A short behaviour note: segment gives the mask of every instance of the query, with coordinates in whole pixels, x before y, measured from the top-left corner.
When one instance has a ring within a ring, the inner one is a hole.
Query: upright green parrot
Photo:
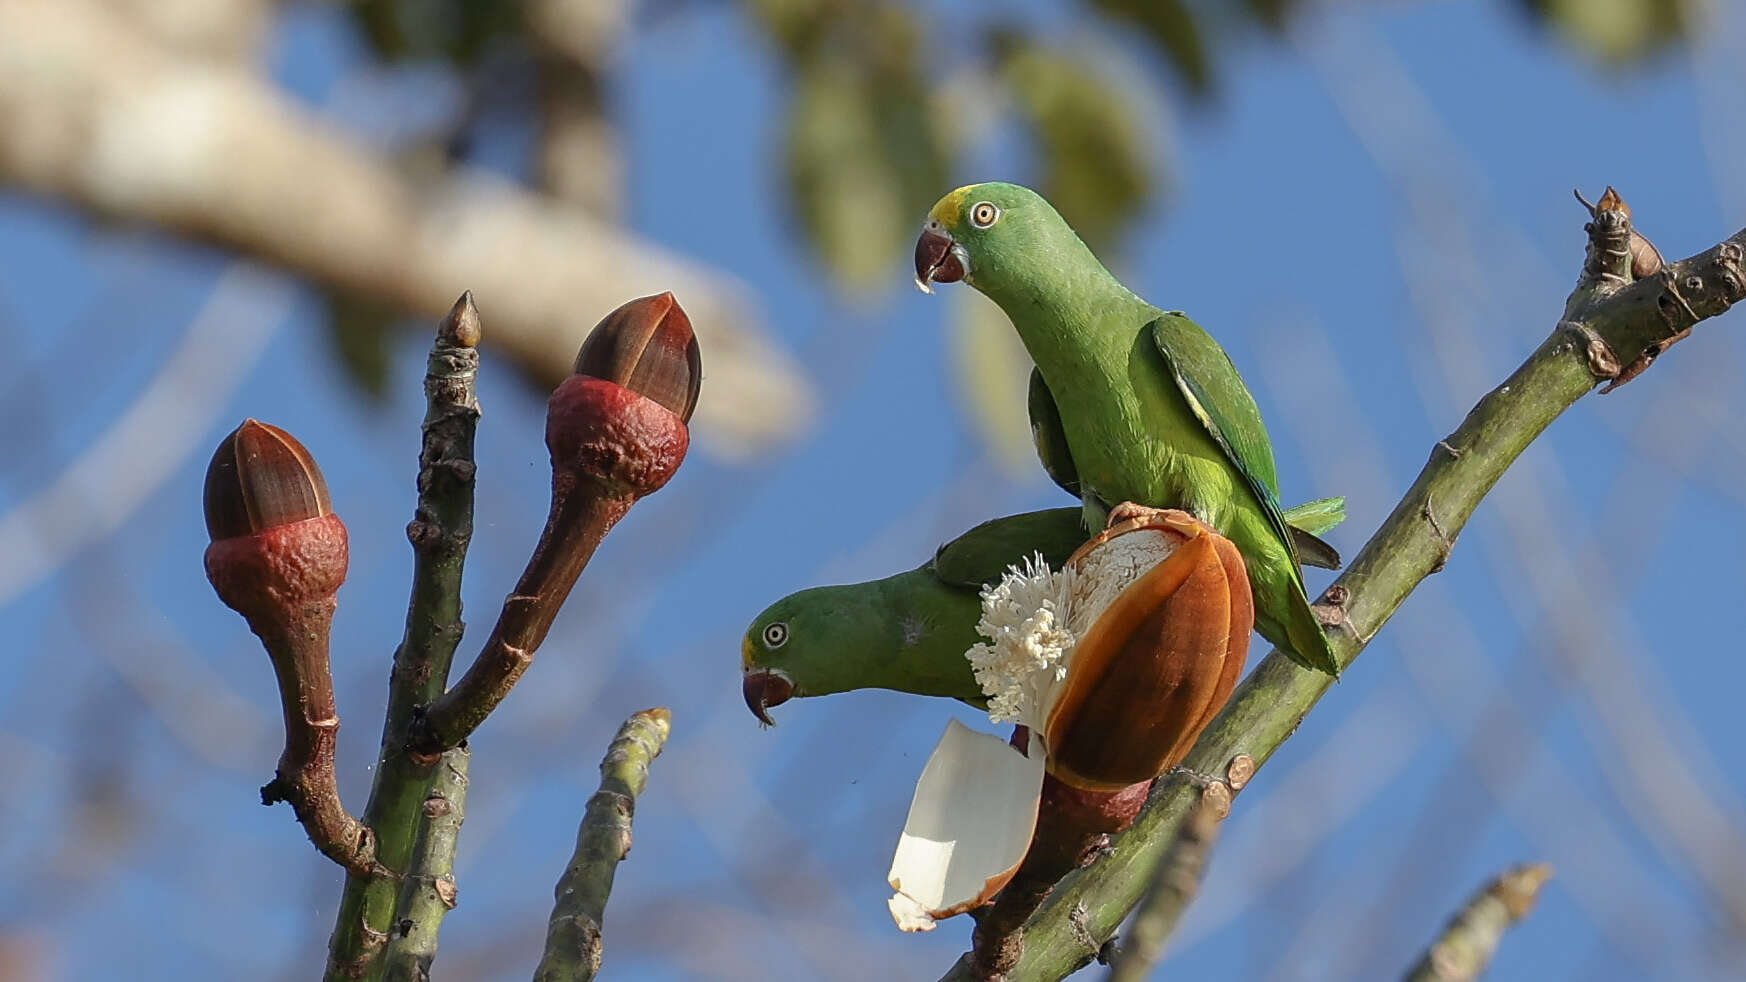
[[[863,688],[885,688],[917,694],[952,697],[980,705],[984,699],[964,652],[981,639],[975,628],[981,616],[980,590],[1032,555],[1039,554],[1056,569],[1086,540],[1080,508],[1057,508],[986,521],[939,548],[931,559],[912,570],[870,582],[806,589],[778,600],[753,619],[742,641],[743,688],[748,707],[766,725],[773,723],[766,710],[795,697],[823,695]],[[1343,499],[1324,499],[1288,511],[1287,520],[1311,534],[1325,531],[1344,519]]]
[[[917,286],[930,293],[932,282],[966,281],[998,304],[1013,323],[1036,365],[1031,394],[1031,417],[1039,453],[1052,477],[1081,496],[1087,531],[1099,529],[1110,506],[1125,501],[1187,510],[1229,537],[1244,555],[1255,597],[1258,630],[1304,666],[1337,675],[1338,664],[1305,592],[1300,562],[1299,541],[1318,550],[1325,547],[1293,532],[1280,508],[1273,451],[1255,401],[1231,361],[1214,339],[1182,313],[1161,311],[1127,289],[1106,269],[1047,201],[1026,187],[988,182],[954,190],[933,206],[916,247]]]

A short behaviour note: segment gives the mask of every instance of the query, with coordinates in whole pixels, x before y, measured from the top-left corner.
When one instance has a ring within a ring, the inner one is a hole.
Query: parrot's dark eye
[[[984,201],[974,205],[970,212],[970,221],[976,228],[985,229],[990,227],[1000,218],[1000,209],[991,202]]]
[[[762,637],[766,647],[772,649],[779,648],[788,640],[789,630],[786,622],[773,622],[763,630]]]

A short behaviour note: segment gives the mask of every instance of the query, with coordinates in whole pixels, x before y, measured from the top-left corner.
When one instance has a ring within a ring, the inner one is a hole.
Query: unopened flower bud
[[[345,578],[349,558],[346,527],[333,512],[326,482],[311,455],[298,440],[283,430],[250,418],[224,438],[213,455],[205,480],[204,509],[211,542],[204,557],[208,576],[223,602],[245,615],[258,634],[281,630],[294,609],[309,602],[329,601]]]
[[[660,489],[678,468],[688,448],[689,435],[686,424],[697,399],[701,378],[700,356],[690,322],[670,292],[632,301],[609,314],[592,330],[578,354],[575,373],[555,390],[548,404],[547,441],[557,482],[594,481],[609,493],[639,497]]]
[[[214,541],[331,514],[333,509],[324,476],[304,446],[285,430],[248,418],[219,444],[208,467],[204,493],[204,508],[209,535]]]
[[[700,351],[688,317],[670,292],[629,301],[606,316],[586,337],[574,365],[574,373],[614,382],[666,407],[688,423],[699,396],[702,373]]]

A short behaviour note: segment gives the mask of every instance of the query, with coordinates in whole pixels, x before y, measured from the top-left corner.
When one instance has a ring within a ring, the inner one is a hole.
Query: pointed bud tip
[[[210,538],[215,541],[258,532],[333,513],[328,488],[320,469],[305,447],[287,431],[250,417],[220,441],[209,464],[204,486],[203,503]]]
[[[671,291],[629,301],[603,318],[585,339],[574,363],[574,372],[614,382],[664,406],[688,422],[694,410],[700,391],[702,373],[700,350],[689,318]]]
[[[470,289],[459,297],[439,326],[438,341],[456,347],[476,347],[482,338],[482,327],[478,311]]]

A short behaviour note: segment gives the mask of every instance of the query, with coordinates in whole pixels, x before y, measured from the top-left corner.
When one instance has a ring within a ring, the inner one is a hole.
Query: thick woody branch
[[[626,296],[672,290],[681,296],[711,357],[710,395],[696,408],[705,444],[721,454],[747,454],[788,436],[806,417],[810,394],[787,355],[763,336],[743,287],[555,200],[481,174],[459,171],[422,183],[379,154],[345,137],[244,68],[212,60],[187,58],[136,30],[97,0],[0,0],[0,156],[0,181],[64,199],[105,216],[150,223],[190,237],[236,248],[319,282],[409,312],[437,318],[465,286],[492,300],[493,340],[544,385],[565,376],[587,313],[612,308]]]
[[[598,792],[590,799],[578,831],[576,848],[557,885],[544,954],[534,976],[536,982],[586,982],[595,978],[601,966],[603,953],[602,922],[618,864],[627,856],[632,844],[632,828],[636,799],[646,787],[650,763],[660,753],[670,733],[670,714],[666,708],[655,708],[632,715],[619,730],[600,765],[601,777]]]
[[[427,405],[417,483],[419,504],[406,532],[415,552],[414,576],[403,641],[395,653],[381,747],[365,817],[379,839],[377,867],[347,880],[330,946],[329,979],[361,978],[369,974],[395,922],[402,877],[409,870],[439,759],[434,755],[416,755],[405,752],[415,708],[443,693],[453,657],[463,632],[460,594],[463,566],[472,532],[475,470],[474,439],[479,412],[475,393],[481,323],[470,292],[461,296],[440,325],[428,359],[425,386]],[[434,950],[435,924],[428,931]]]
[[[456,906],[458,892],[453,870],[460,826],[464,823],[470,752],[465,746],[445,752],[422,808],[422,823],[411,861],[402,883],[395,920],[382,958],[384,982],[429,982],[438,944],[439,931],[445,914]]]
[[[1532,911],[1542,887],[1552,876],[1551,866],[1541,863],[1511,868],[1495,878],[1471,898],[1451,920],[1414,967],[1406,975],[1406,982],[1475,982],[1490,964],[1506,931]]]
[[[1622,368],[1657,353],[1701,321],[1721,314],[1746,296],[1746,229],[1699,255],[1664,266],[1647,278],[1621,282],[1601,273],[1616,272],[1630,260],[1628,247],[1622,260],[1613,244],[1631,239],[1628,209],[1612,207],[1589,224],[1591,258],[1599,250],[1605,257],[1594,274],[1586,272],[1553,331],[1511,376],[1480,400],[1454,432],[1437,443],[1416,481],[1346,571],[1324,595],[1335,653],[1343,666],[1350,664],[1424,578],[1441,568],[1470,515],[1511,464],[1554,419],[1600,382],[1619,378]],[[1329,677],[1297,668],[1276,649],[1252,672],[1198,742],[1180,770],[1158,781],[1145,811],[1107,857],[1061,884],[1028,927],[1024,957],[1015,976],[1030,980],[1063,978],[1090,960],[1081,932],[1101,944],[1139,900],[1159,856],[1176,837],[1198,795],[1196,774],[1220,774],[1241,754],[1263,766],[1332,684]],[[970,978],[961,962],[945,979]]]

